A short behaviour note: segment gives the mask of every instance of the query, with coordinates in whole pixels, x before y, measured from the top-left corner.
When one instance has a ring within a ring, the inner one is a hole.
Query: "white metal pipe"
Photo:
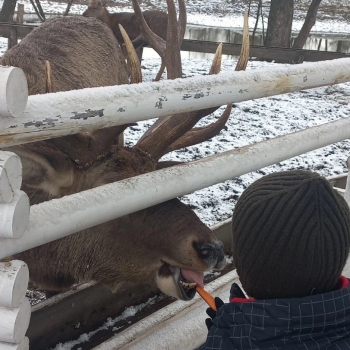
[[[197,295],[191,302],[177,301],[167,306],[145,318],[108,340],[92,349],[95,350],[136,350],[140,349],[145,350],[161,349],[174,350],[193,350],[204,343],[207,335],[207,329],[205,325],[205,319],[208,317],[205,312],[207,306]],[[233,282],[240,283],[235,269],[205,286],[205,289],[211,294],[220,298],[226,303],[228,302],[230,288]],[[343,276],[349,276],[350,270],[350,258],[343,270]]]
[[[28,285],[29,279],[29,273],[28,266],[22,261],[17,260],[13,260],[9,262],[0,262],[0,306],[8,308],[17,308],[23,303]]]
[[[23,236],[15,240],[4,238],[0,240],[0,259],[13,254],[32,248],[82,230],[165,201],[224,181],[324,146],[346,139],[350,137],[350,117],[339,120],[262,142],[229,151],[197,161],[156,171],[102,186],[58,199],[32,206],[28,226]]]
[[[9,203],[0,203],[0,237],[16,239],[21,237],[24,233],[28,223],[29,222],[30,204],[28,196],[24,191],[19,190],[15,190],[13,200]]]
[[[15,118],[20,116],[25,110],[28,98],[28,90],[26,77],[23,71],[16,67],[10,67],[0,66],[0,126],[3,119],[13,123]]]
[[[105,342],[92,349],[95,350],[136,350],[140,349],[145,350],[163,349],[172,350],[191,350],[203,344],[206,338],[207,330],[205,323],[207,305],[197,294],[193,300],[189,301],[177,301],[155,312],[150,316],[129,327]],[[236,270],[234,270],[206,285],[205,288],[210,294],[220,297],[223,301],[228,302],[230,286],[234,282],[238,282]]]
[[[75,90],[50,94],[29,96],[27,107],[21,118],[14,123],[7,123],[2,125],[0,133],[0,147],[2,147],[70,134],[143,120],[147,119],[223,105],[232,102],[238,102],[321,86],[350,81],[350,57],[336,60],[282,67],[276,66],[258,70],[234,72],[225,72],[217,75],[196,77],[168,81]]]
[[[0,206],[2,202],[3,203],[10,203],[13,199],[13,193],[7,174],[6,170],[3,167],[2,169],[0,164]],[[1,154],[1,150],[0,152]]]
[[[0,342],[0,350],[29,350],[29,341],[28,337],[25,337],[21,342],[17,344],[15,343],[10,343]]]
[[[0,149],[0,203],[10,203],[13,199],[15,190],[19,190],[21,188],[22,178],[22,164],[19,157],[15,154],[11,152],[1,151]]]
[[[31,307],[30,303],[28,299],[24,298],[22,304],[17,308],[6,308],[0,307],[0,342],[16,343],[20,343],[24,338],[28,328],[30,320],[31,314]]]

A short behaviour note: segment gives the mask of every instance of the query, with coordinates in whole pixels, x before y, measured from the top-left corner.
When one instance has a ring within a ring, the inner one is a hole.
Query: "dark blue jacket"
[[[225,304],[218,310],[208,334],[206,344],[199,349],[203,350],[230,350],[234,349],[245,350],[275,350],[279,349],[288,350],[318,350],[322,349],[333,350],[341,350],[350,349],[350,291],[349,280],[344,279],[342,288],[328,293],[313,295],[307,297],[286,299],[257,300],[238,298],[233,298],[230,304]]]

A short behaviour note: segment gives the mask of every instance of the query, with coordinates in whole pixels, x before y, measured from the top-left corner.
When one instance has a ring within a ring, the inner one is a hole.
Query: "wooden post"
[[[8,262],[0,262],[0,307],[14,308],[18,308],[24,302],[26,290],[27,290],[29,279],[29,273],[28,266],[22,261],[17,260],[13,260]],[[2,350],[1,345],[0,348]]]
[[[17,4],[17,11],[16,22],[19,24],[23,24],[24,10],[24,4]]]
[[[10,35],[8,39],[8,49],[12,48],[14,46],[18,43],[17,32],[17,31],[16,27],[11,27],[10,30]]]

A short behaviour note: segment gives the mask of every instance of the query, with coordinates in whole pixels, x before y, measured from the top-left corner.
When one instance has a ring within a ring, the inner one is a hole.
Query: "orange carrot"
[[[196,286],[196,290],[198,293],[209,306],[215,311],[217,311],[216,305],[215,304],[215,300],[213,296],[211,295],[206,291],[202,288],[198,286]]]

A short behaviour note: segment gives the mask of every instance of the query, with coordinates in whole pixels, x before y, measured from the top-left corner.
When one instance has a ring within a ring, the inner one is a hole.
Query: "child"
[[[243,287],[249,298],[245,297],[236,283],[232,285],[229,305],[216,298],[217,312],[211,309],[206,310],[211,318],[206,321],[209,331],[205,345],[200,349],[211,350],[252,349],[261,350],[284,349],[293,350],[302,349],[309,350],[318,349],[337,350],[350,349],[350,291],[349,280],[341,275],[349,253],[350,239],[350,212],[347,203],[332,187],[325,178],[308,171],[287,171],[268,175],[255,182],[244,192],[238,201],[232,218],[233,234],[233,254],[238,274]]]

